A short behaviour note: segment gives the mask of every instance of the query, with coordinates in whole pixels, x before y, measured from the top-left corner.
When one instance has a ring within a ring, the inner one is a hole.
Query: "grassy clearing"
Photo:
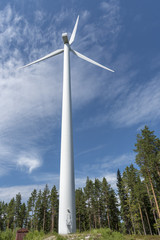
[[[72,234],[62,236],[57,234],[57,233],[46,235],[45,236],[43,232],[35,232],[37,231],[27,234],[25,240],[160,240],[160,237],[156,235],[157,236],[147,236],[129,235],[125,235],[118,232],[111,231],[110,229],[96,229],[87,232]]]
[[[160,240],[160,236],[154,235],[156,236],[152,236],[146,235],[148,236],[136,235],[124,235],[118,232],[111,231],[110,229],[94,229],[94,230],[86,232],[73,234],[63,236],[56,234],[58,233],[44,235],[44,232],[40,231],[42,232],[35,231],[33,232],[29,232],[24,239],[25,240]],[[15,240],[16,236],[16,231],[13,232],[9,229],[4,232],[0,232],[0,240]]]

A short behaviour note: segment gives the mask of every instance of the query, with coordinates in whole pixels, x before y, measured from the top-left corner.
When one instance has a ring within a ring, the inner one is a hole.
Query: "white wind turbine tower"
[[[63,89],[62,110],[62,114],[61,137],[61,150],[60,171],[60,175],[59,208],[59,234],[63,234],[74,233],[76,230],[76,222],[75,199],[75,189],[74,166],[73,146],[72,127],[72,113],[71,92],[71,88],[70,65],[70,51],[79,57],[89,62],[112,72],[114,71],[98,63],[76,51],[71,48],[71,45],[74,41],[77,29],[78,22],[80,17],[78,16],[71,36],[69,41],[68,38],[67,33],[62,33],[62,37],[64,44],[64,49],[59,49],[41,58],[22,67],[23,68],[39,62],[64,52],[63,80]]]

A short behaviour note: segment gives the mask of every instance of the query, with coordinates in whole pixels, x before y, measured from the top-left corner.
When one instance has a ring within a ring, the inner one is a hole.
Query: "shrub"
[[[24,239],[25,240],[32,240],[30,239],[35,240],[42,240],[45,235],[44,232],[40,231],[42,232],[36,231],[32,231],[34,232],[30,232],[27,234],[26,235]]]
[[[124,240],[124,235],[118,232],[115,232],[111,230],[108,228],[106,229],[100,229],[99,232],[101,233],[102,239],[103,240],[103,239],[106,240],[106,239],[109,240]]]
[[[6,229],[6,231],[0,232],[0,240],[15,240],[16,236],[16,231],[13,232],[11,229]]]

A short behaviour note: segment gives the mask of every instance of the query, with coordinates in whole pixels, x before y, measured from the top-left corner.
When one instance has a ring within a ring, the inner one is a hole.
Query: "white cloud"
[[[118,188],[117,187],[116,185],[117,181],[117,177],[116,173],[107,172],[103,175],[95,176],[94,177],[92,173],[90,176],[89,172],[86,176],[86,177],[78,177],[78,178],[76,177],[75,181],[75,185],[76,189],[80,188],[84,188],[86,183],[87,177],[87,175],[94,183],[96,177],[97,178],[101,181],[102,181],[103,177],[105,177],[107,181],[111,186],[114,189]]]
[[[94,181],[96,177],[97,178],[101,180],[102,180],[104,176],[108,182],[111,186],[112,188],[116,189],[117,175],[117,171],[119,167],[120,170],[124,170],[127,165],[134,164],[135,160],[135,154],[133,153],[126,153],[115,157],[113,156],[105,156],[102,158],[97,158],[96,161],[92,162],[92,164],[83,164],[76,172],[76,187],[84,187],[86,180],[87,176]]]
[[[104,157],[101,161],[101,163],[100,168],[104,170],[105,172],[105,169],[114,169],[112,168],[116,167],[116,169],[120,168],[120,167],[129,165],[134,162],[135,158],[135,154],[133,153],[129,153],[127,154],[123,154],[117,157],[109,156]]]
[[[30,156],[29,157],[27,153],[24,154],[24,153],[18,158],[17,163],[17,165],[22,169],[24,168],[28,170],[29,173],[32,173],[32,171],[38,168],[42,165],[42,161],[39,156],[38,156],[34,154]]]
[[[15,199],[16,195],[16,194],[21,193],[22,198],[22,202],[26,202],[30,196],[32,191],[35,189],[38,191],[41,189],[42,191],[44,187],[44,185],[25,185],[23,186],[18,186],[6,187],[0,188],[0,197],[1,201],[8,202],[14,197]]]
[[[119,102],[118,106],[114,109],[114,114],[113,112],[112,119],[113,121],[121,126],[130,126],[136,124],[141,124],[148,121],[154,121],[160,118],[160,110],[159,106],[160,98],[160,90],[159,92],[160,84],[160,74],[157,74],[157,76],[149,82],[137,86],[136,85],[134,90],[126,96],[124,96],[124,99]]]
[[[48,173],[43,172],[39,172],[41,173],[38,173],[38,175],[33,175],[32,178],[35,182],[43,183],[46,184],[46,183],[50,185],[54,185],[53,184],[57,186],[59,185],[59,174],[57,174],[51,173],[53,174],[46,172]]]

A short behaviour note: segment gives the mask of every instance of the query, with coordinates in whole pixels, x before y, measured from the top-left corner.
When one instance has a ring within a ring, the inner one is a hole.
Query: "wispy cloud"
[[[121,166],[126,166],[127,164],[129,165],[134,162],[135,158],[135,154],[133,153],[129,153],[127,154],[123,154],[117,157],[109,156],[104,157],[101,162],[103,163],[100,166],[101,169],[113,169],[115,165],[116,169],[123,167]]]
[[[60,73],[62,69],[62,64],[59,63],[60,59],[58,56],[53,67],[50,60],[38,66],[25,70],[18,70],[16,69],[28,61],[41,56],[47,53],[50,43],[47,38],[45,42],[41,29],[38,25],[34,26],[30,25],[25,18],[19,15],[12,9],[10,5],[7,5],[4,10],[0,11],[1,24],[0,41],[1,60],[2,64],[0,70],[0,109],[1,113],[0,124],[1,147],[3,150],[0,154],[1,175],[7,174],[9,171],[17,165],[24,169],[28,168],[29,174],[43,163],[39,158],[34,158],[32,155],[32,149],[36,147],[36,140],[42,136],[43,136],[57,125],[60,112],[61,96],[61,89],[62,81],[60,81],[61,74],[56,73],[58,68]],[[35,14],[36,21],[43,21],[45,13],[37,12]],[[40,45],[45,44],[45,47],[38,49],[36,42],[36,38]],[[20,156],[23,150],[27,152],[28,155],[33,157]],[[37,150],[38,154],[42,154],[40,145]],[[50,35],[50,29],[48,33]]]
[[[23,153],[22,155],[21,153],[21,157],[20,155],[17,161],[17,165],[22,169],[25,168],[30,173],[34,170],[38,168],[42,165],[42,161],[40,157],[36,154],[33,154],[28,156],[28,154],[27,153]]]
[[[112,116],[112,120],[117,124],[121,126],[130,126],[136,124],[141,124],[148,121],[156,121],[160,116],[160,110],[159,106],[160,100],[160,94],[159,90],[160,86],[160,74],[156,74],[158,75],[150,81],[146,83],[137,85],[134,90],[122,99],[114,110],[114,112]]]
[[[102,1],[100,5],[100,6],[103,11],[102,19],[105,23],[106,29],[107,34],[110,36],[112,35],[112,40],[113,42],[113,37],[116,38],[121,28],[120,13],[120,5],[119,0],[110,0],[108,1]],[[106,23],[107,20],[107,25]]]
[[[98,158],[91,164],[83,164],[76,172],[76,176],[77,186],[82,187],[86,181],[86,178],[87,176],[94,181],[95,177],[102,180],[103,177],[105,177],[110,185],[115,189],[116,189],[117,175],[117,171],[118,167],[122,172],[126,166],[132,164],[134,164],[135,160],[135,154],[133,153],[127,153],[117,156],[105,156],[102,158]]]
[[[41,189],[42,191],[45,185],[29,185],[25,186],[25,185],[23,186],[18,186],[6,187],[0,188],[0,197],[1,201],[9,202],[14,196],[15,199],[16,195],[16,194],[21,193],[23,203],[24,202],[26,202],[30,196],[32,191],[35,189],[38,191]]]

